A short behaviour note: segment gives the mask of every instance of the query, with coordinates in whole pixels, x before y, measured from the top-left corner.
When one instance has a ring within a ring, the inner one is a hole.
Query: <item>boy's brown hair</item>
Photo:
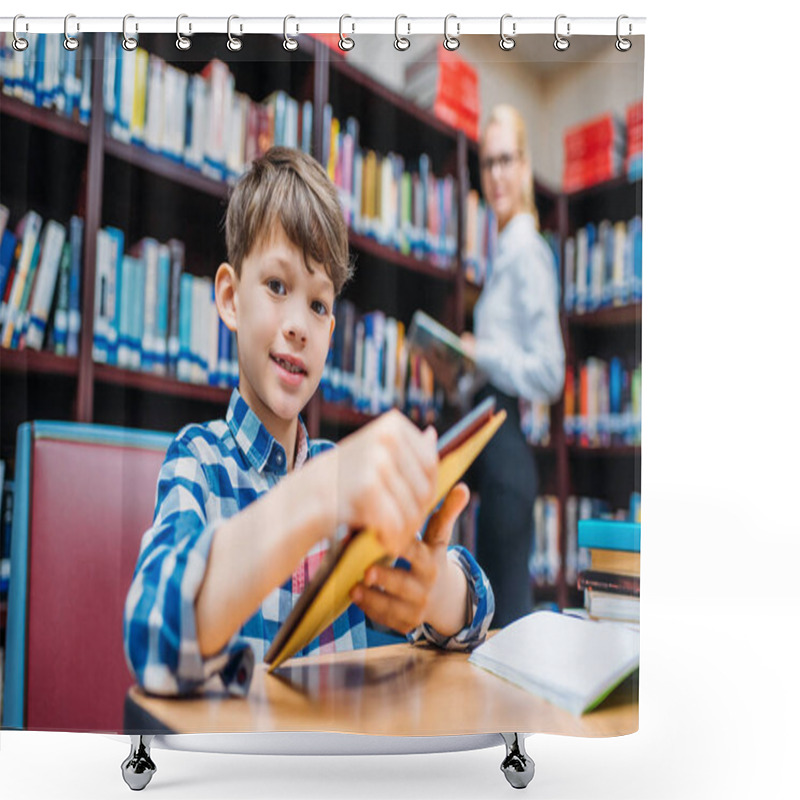
[[[319,163],[310,156],[299,150],[275,146],[252,162],[248,170],[237,183],[230,196],[225,221],[226,243],[229,261],[240,278],[243,261],[253,248],[269,238],[276,223],[280,223],[289,240],[302,251],[307,268],[309,258],[323,265],[334,286],[337,296],[354,271],[349,256],[347,227],[341,209],[336,189]]]

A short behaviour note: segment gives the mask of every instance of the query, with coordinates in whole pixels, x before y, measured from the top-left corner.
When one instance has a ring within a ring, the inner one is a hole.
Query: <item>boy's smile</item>
[[[244,258],[238,279],[229,265],[223,265],[217,278],[220,313],[225,323],[237,333],[240,393],[268,430],[285,448],[290,465],[293,461],[298,416],[315,391],[321,378],[334,326],[333,303],[335,294],[333,283],[321,264],[309,260],[310,271],[306,266],[302,251],[290,241],[279,222],[267,239],[259,244]]]

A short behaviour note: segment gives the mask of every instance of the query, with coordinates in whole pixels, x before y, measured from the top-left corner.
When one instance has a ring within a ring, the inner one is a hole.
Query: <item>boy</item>
[[[145,533],[125,608],[124,635],[127,664],[141,686],[157,694],[189,692],[217,672],[233,693],[246,693],[255,659],[262,656],[327,549],[327,540],[341,526],[352,529],[374,524],[388,552],[409,562],[410,571],[374,565],[351,594],[353,605],[300,654],[366,647],[365,614],[386,627],[451,648],[469,649],[484,638],[493,610],[493,596],[486,577],[466,550],[447,547],[453,523],[470,496],[463,483],[453,489],[430,521],[422,541],[415,538],[435,493],[437,462],[435,430],[420,431],[397,410],[385,414],[338,444],[309,439],[299,414],[319,384],[334,326],[333,300],[351,274],[346,229],[335,189],[318,162],[298,151],[274,147],[255,162],[233,190],[226,216],[226,240],[229,261],[218,268],[214,288],[221,321],[238,337],[239,387],[233,391],[225,420],[184,427],[171,444],[160,472],[153,526]]]

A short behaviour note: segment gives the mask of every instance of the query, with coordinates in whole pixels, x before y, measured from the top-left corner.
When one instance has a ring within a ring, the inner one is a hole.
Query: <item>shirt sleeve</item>
[[[462,630],[451,636],[443,636],[426,622],[407,635],[408,641],[415,642],[424,640],[445,649],[466,651],[471,650],[485,640],[493,617],[495,608],[493,591],[487,576],[470,552],[461,546],[450,546],[447,552],[448,559],[456,563],[464,572],[467,582],[471,614],[471,618]]]
[[[223,519],[207,520],[206,504],[209,489],[202,463],[184,437],[179,436],[171,443],[159,474],[154,522],[144,535],[131,586],[126,599],[123,632],[126,658],[130,671],[142,688],[149,692],[164,695],[186,694],[198,688],[217,672],[233,694],[245,694],[252,676],[254,658],[249,646],[236,636],[217,654],[208,658],[202,657],[197,639],[195,601],[204,577],[210,548],[214,534]]]
[[[546,243],[537,239],[534,249],[519,246],[512,256],[516,287],[514,315],[519,321],[513,336],[499,336],[497,328],[491,328],[489,338],[477,338],[475,362],[494,385],[506,393],[532,401],[555,402],[561,394],[564,381],[565,357],[559,319],[554,261]]]

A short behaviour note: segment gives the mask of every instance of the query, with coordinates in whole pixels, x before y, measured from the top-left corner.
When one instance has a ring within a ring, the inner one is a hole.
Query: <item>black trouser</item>
[[[531,540],[533,506],[538,487],[538,476],[533,454],[521,430],[518,400],[488,384],[476,396],[476,405],[490,394],[496,397],[496,412],[503,408],[507,414],[506,420],[475,462],[467,477],[469,484],[480,496],[477,526],[477,560],[488,576],[494,592],[496,609],[492,627],[501,627],[532,610],[532,592],[528,564]]]

